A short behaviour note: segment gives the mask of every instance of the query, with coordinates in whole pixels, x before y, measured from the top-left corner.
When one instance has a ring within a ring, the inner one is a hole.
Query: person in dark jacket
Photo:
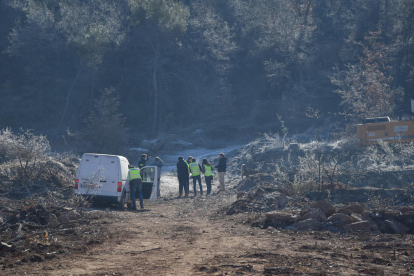
[[[202,164],[202,171],[205,177],[205,180],[207,188],[207,194],[208,196],[211,192],[211,185],[213,178],[213,172],[211,164],[206,160],[208,159],[203,159]]]
[[[191,173],[190,168],[190,163],[192,162],[192,158],[194,157],[190,156],[189,156],[186,162],[188,167],[189,173]],[[188,187],[189,190],[189,181],[190,181],[188,178],[188,183],[186,184]]]
[[[224,155],[224,153],[220,153],[219,156],[219,164],[213,167],[217,168],[219,177],[219,191],[224,191],[225,189],[224,177],[226,172],[226,163],[227,159]]]
[[[152,157],[150,155],[148,158],[146,154],[142,154],[141,157],[141,159],[138,163],[138,168],[141,169],[146,166],[146,162]]]
[[[189,193],[189,168],[187,162],[185,162],[183,157],[179,157],[178,159],[177,166],[177,173],[179,184],[179,197],[183,196],[182,195],[183,189],[185,193],[185,197],[188,197]]]

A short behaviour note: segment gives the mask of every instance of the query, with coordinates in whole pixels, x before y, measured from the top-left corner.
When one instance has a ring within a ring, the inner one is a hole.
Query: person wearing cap
[[[177,175],[179,183],[179,197],[181,197],[184,189],[185,197],[188,197],[189,193],[189,168],[187,162],[185,162],[183,157],[180,156],[178,159],[177,166]]]
[[[202,167],[196,162],[196,158],[192,158],[192,162],[189,165],[193,180],[193,186],[194,196],[198,195],[197,194],[196,182],[199,181],[200,195],[203,195],[203,192],[201,180],[201,175]]]
[[[151,156],[147,156],[147,154],[142,154],[141,157],[141,159],[138,163],[138,168],[141,169],[146,166],[146,162],[151,158]]]
[[[158,167],[157,180],[158,180],[157,185],[157,198],[161,197],[160,196],[160,183],[161,173],[161,169],[164,165],[164,161],[162,161],[159,157],[155,157],[153,162],[149,165],[152,166],[156,166]]]
[[[137,210],[136,203],[136,193],[138,190],[138,195],[140,202],[140,206],[142,210],[144,207],[143,203],[142,186],[142,178],[140,169],[133,166],[129,166],[128,176],[130,188],[131,198],[132,203],[133,207],[132,208],[133,210]]]
[[[208,159],[203,159],[202,164],[202,171],[205,177],[206,187],[207,187],[207,191],[206,195],[209,195],[211,192],[211,185],[213,178],[213,173],[211,164],[206,160]]]
[[[227,159],[224,155],[224,153],[220,153],[219,156],[219,164],[213,167],[217,168],[219,177],[219,191],[224,191],[225,189],[224,177],[226,173],[226,163]]]

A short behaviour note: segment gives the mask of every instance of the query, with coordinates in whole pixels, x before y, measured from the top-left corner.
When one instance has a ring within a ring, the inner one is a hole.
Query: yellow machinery
[[[413,111],[414,107],[414,100],[411,100],[411,111],[403,111],[400,113],[399,120],[392,120],[388,117],[384,117],[370,118],[365,119],[363,124],[357,124],[357,138],[362,146],[363,145],[377,144],[379,140],[390,143],[406,142],[410,142],[414,141],[414,121],[413,119],[414,115]]]
[[[389,117],[381,117],[377,118],[371,118],[365,120],[374,120],[382,118],[388,118],[389,122],[379,122],[359,124],[357,126],[357,138],[360,144],[362,145],[377,144],[378,141],[382,141],[390,143],[406,142],[410,142],[414,140],[414,123],[412,120],[408,121],[393,121],[389,120]]]

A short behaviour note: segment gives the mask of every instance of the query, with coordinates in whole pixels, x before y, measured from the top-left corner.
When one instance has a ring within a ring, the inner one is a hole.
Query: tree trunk
[[[154,135],[156,133],[158,124],[157,125],[158,119],[158,103],[159,95],[157,79],[158,59],[159,54],[158,50],[158,46],[157,44],[157,49],[154,49],[154,54],[153,69],[152,76],[154,101],[153,112],[153,122],[152,131]]]
[[[76,83],[81,71],[82,61],[80,63],[79,69],[76,76],[74,81],[67,95],[65,107],[60,121],[59,125],[57,129],[57,133],[59,132],[63,121],[67,111],[70,98],[71,93]]]

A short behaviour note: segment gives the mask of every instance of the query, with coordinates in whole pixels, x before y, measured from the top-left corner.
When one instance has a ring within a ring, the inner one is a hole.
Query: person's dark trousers
[[[189,187],[190,179],[189,177],[186,181],[186,184],[185,189],[186,187],[189,194]]]
[[[185,196],[189,196],[189,177],[187,177],[184,181],[183,179],[184,184],[184,188]]]
[[[144,208],[143,201],[142,186],[142,184],[140,184],[140,186],[139,184],[137,188],[138,196],[140,201],[140,205],[141,209]]]
[[[140,184],[134,184],[136,183],[130,184],[131,199],[133,207],[133,210],[136,210],[136,194],[138,191],[138,197],[140,201],[140,207],[143,208],[143,203],[142,186],[142,181],[139,181]]]
[[[188,183],[187,179],[178,178],[179,184],[179,196],[183,196],[182,195],[184,189],[185,195],[188,195],[188,192],[186,188],[187,181]]]
[[[197,180],[199,183],[200,191],[200,195],[203,195],[203,193],[201,181],[201,176],[200,175],[196,176],[193,176],[193,188],[195,197],[197,195],[196,184]]]
[[[207,194],[208,196],[211,192],[211,185],[213,178],[213,176],[206,176],[205,179],[206,184],[207,188]]]

